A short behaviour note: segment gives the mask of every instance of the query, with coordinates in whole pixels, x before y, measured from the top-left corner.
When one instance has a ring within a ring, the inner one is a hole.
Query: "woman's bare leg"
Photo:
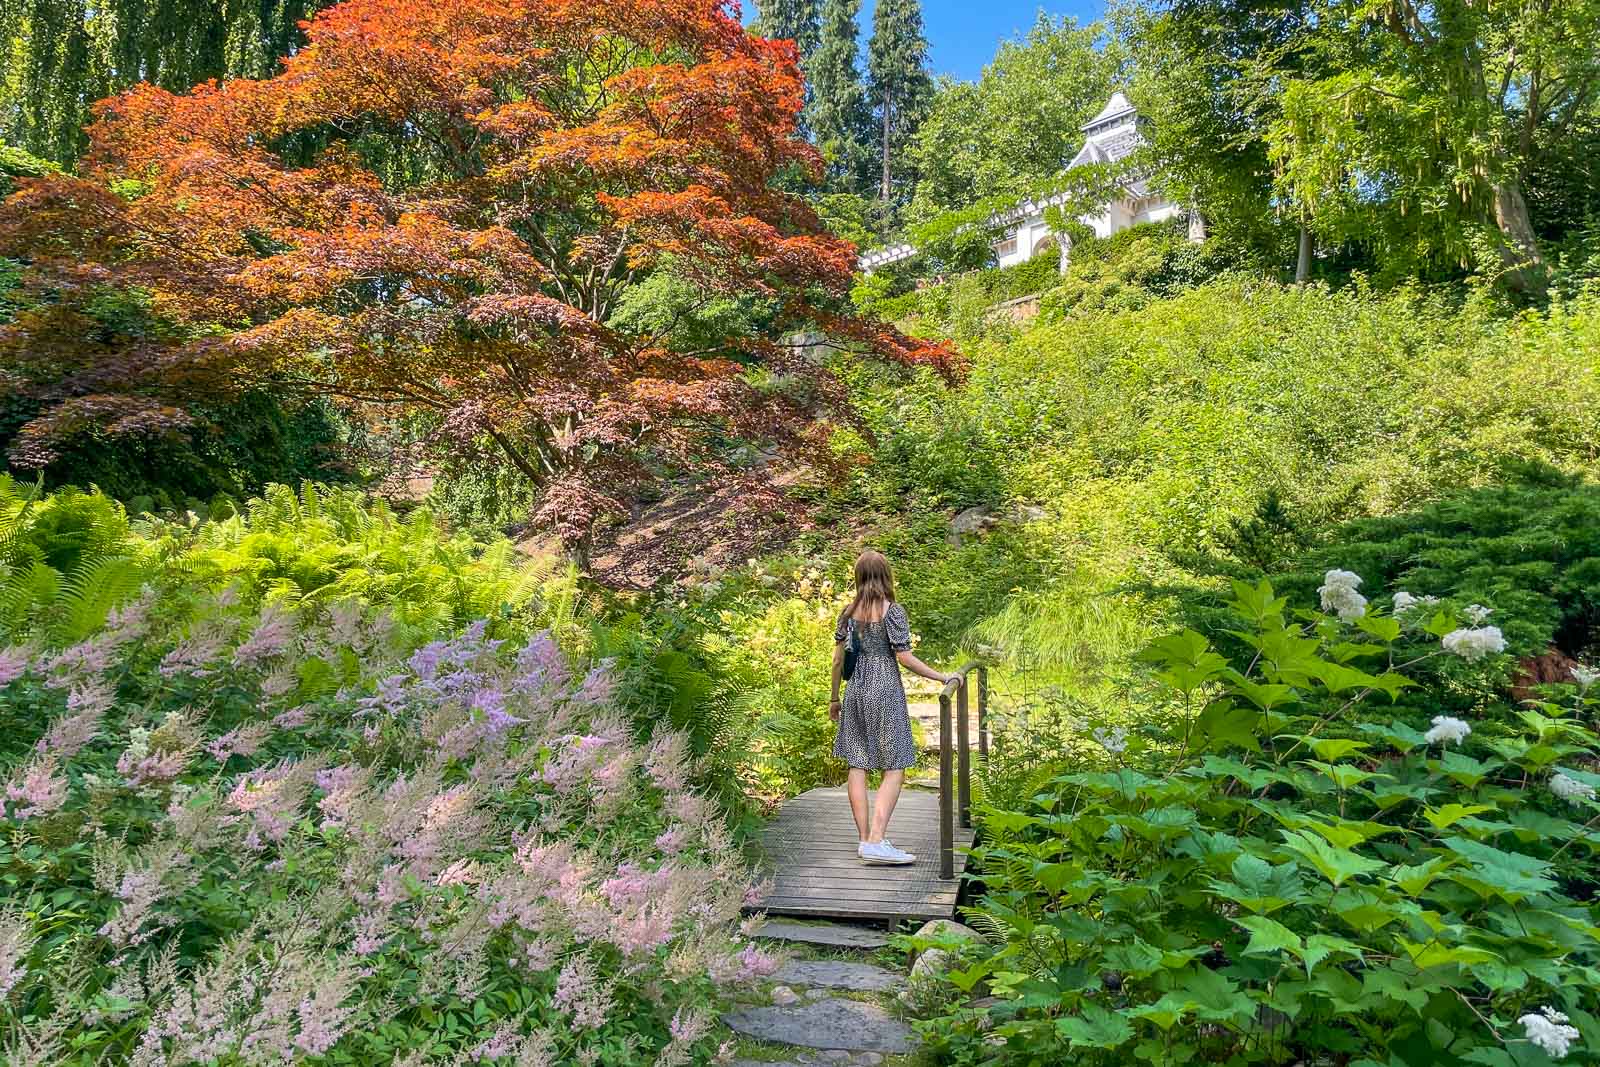
[[[877,801],[872,812],[872,823],[869,833],[865,840],[871,843],[881,842],[885,836],[887,825],[892,815],[902,789],[905,777],[905,770],[885,770],[877,795]],[[863,774],[863,790],[865,783],[865,778]]]
[[[859,840],[863,842],[868,841],[868,795],[866,770],[858,768],[849,768],[847,780],[847,793],[853,817],[857,827]]]

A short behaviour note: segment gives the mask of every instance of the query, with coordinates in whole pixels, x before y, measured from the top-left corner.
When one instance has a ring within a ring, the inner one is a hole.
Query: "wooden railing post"
[[[969,731],[969,683],[970,675],[964,674],[957,692],[957,740],[959,760],[958,779],[958,808],[960,824],[964,829],[971,826],[970,752]]]
[[[988,679],[986,666],[981,665],[977,668],[978,684],[978,744],[980,756],[986,759],[989,753],[988,736],[987,706],[988,700]]]
[[[954,878],[954,849],[952,760],[951,741],[951,689],[957,682],[948,683],[941,691],[939,698],[940,718],[939,729],[940,751],[940,784],[939,797],[940,819],[940,878],[949,879]]]

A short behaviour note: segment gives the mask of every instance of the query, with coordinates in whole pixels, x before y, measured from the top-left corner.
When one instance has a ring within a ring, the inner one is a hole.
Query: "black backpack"
[[[856,622],[852,617],[848,622],[848,637],[841,670],[841,679],[848,680],[852,677],[861,647],[860,637],[856,627]]]

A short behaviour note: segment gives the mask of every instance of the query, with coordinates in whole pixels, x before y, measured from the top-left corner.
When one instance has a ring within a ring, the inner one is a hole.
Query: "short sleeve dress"
[[[908,768],[915,763],[916,753],[911,734],[908,709],[896,653],[910,649],[909,619],[899,603],[891,603],[880,621],[865,624],[847,617],[841,619],[835,631],[835,642],[848,642],[852,629],[860,634],[860,646],[851,680],[846,683],[833,754],[853,768],[887,770]]]

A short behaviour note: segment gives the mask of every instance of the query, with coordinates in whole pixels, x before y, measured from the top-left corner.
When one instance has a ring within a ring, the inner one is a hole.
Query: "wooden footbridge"
[[[898,867],[865,865],[857,858],[857,833],[843,786],[813,789],[785,803],[763,834],[767,878],[771,878],[771,890],[755,908],[768,914],[881,921],[891,924],[952,917],[973,834],[971,819],[971,689],[975,688],[977,750],[982,757],[988,754],[988,680],[985,666],[970,662],[939,693],[939,784],[937,792],[907,784],[893,813],[888,835],[896,846],[918,855],[915,865]]]

